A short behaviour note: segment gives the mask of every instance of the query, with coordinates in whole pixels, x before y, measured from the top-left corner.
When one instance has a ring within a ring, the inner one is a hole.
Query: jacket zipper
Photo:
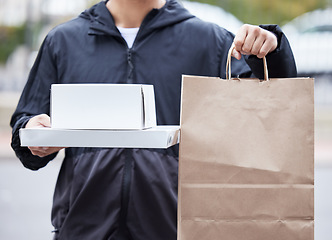
[[[132,62],[132,50],[133,49],[129,48],[127,50],[127,60],[129,68],[128,72],[127,83],[133,83],[133,74],[134,66]]]
[[[122,184],[121,191],[121,205],[119,223],[119,228],[118,232],[117,237],[119,240],[126,239],[125,235],[126,236],[130,235],[126,223],[129,203],[130,193],[130,189],[132,178],[132,168],[133,164],[132,149],[124,149],[123,153],[125,157],[124,161],[123,172]]]

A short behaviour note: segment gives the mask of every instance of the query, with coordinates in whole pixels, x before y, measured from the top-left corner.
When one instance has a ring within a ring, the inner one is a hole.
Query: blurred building
[[[0,0],[0,25],[9,26],[13,26],[22,25],[28,18],[32,18],[30,19],[36,21],[41,18],[40,17],[41,12],[40,9],[42,0],[21,0],[23,1],[17,0]]]
[[[298,71],[300,75],[332,74],[332,32],[332,8],[325,9],[320,9],[310,12],[309,12],[297,17],[282,27],[288,38],[292,47],[297,64]]]
[[[74,15],[78,13],[87,6],[88,0],[77,0],[73,1],[59,0],[0,0],[0,25],[11,26],[15,26],[23,24],[27,21],[35,22],[41,21],[44,17],[48,18]]]
[[[6,27],[26,25],[25,44],[17,47],[17,49],[13,52],[4,65],[0,65],[0,91],[21,91],[26,81],[28,73],[34,60],[36,53],[42,41],[49,30],[57,24],[67,20],[77,15],[87,7],[88,0],[77,0],[73,1],[59,0],[0,0],[0,26],[8,26]]]

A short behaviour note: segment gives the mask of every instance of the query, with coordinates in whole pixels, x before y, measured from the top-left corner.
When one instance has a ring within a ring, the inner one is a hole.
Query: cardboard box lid
[[[51,120],[52,128],[67,129],[142,129],[156,126],[156,116],[154,90],[153,85],[135,84],[53,84],[51,87]]]

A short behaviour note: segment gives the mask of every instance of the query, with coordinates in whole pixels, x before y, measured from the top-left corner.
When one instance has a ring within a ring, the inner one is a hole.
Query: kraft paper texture
[[[178,240],[215,240],[219,239],[234,240],[264,240],[268,239],[281,240],[312,240],[314,236],[314,78],[272,79],[263,82],[257,79],[240,79],[224,80],[217,78],[190,76],[183,76],[181,116],[181,128],[179,172]]]

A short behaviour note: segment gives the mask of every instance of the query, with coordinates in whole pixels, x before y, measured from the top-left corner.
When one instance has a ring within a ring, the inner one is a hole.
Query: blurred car
[[[282,28],[288,38],[294,53],[299,75],[332,74],[332,8],[326,8],[328,9],[321,10],[321,9],[306,13],[296,18],[285,25]]]
[[[203,3],[187,1],[178,1],[194,15],[203,20],[208,22],[212,22],[222,27],[235,34],[236,34],[238,30],[243,24],[243,23],[230,13],[219,7]]]

